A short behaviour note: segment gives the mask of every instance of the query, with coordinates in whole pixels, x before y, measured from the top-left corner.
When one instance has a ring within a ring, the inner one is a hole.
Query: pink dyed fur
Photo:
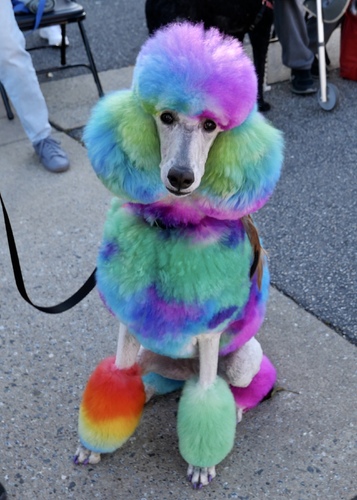
[[[276,379],[276,369],[267,357],[264,354],[261,365],[260,370],[247,387],[243,388],[230,386],[235,400],[236,405],[246,411],[258,405],[274,386]]]

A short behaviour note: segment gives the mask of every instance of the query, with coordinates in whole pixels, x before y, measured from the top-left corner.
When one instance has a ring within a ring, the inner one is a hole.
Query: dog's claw
[[[187,477],[188,481],[192,483],[193,489],[201,489],[212,481],[216,474],[215,470],[215,466],[209,467],[202,467],[204,468],[194,466],[192,465],[188,465]]]
[[[73,460],[74,464],[78,465],[81,464],[85,465],[92,464],[92,465],[97,464],[100,460],[101,458],[100,453],[97,453],[89,450],[82,446],[79,446],[77,450]]]

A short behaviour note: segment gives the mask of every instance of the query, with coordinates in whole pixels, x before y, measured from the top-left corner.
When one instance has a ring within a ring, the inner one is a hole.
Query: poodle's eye
[[[213,120],[209,119],[208,119],[203,123],[203,127],[205,131],[210,132],[214,131],[215,130],[217,126],[216,124]]]
[[[172,113],[168,112],[163,112],[160,116],[161,121],[165,124],[167,125],[171,125],[174,121],[174,116]]]

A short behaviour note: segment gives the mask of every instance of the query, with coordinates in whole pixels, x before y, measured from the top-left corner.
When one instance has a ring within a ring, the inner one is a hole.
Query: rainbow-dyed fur
[[[216,385],[234,386],[235,371],[244,355],[244,348],[257,332],[263,321],[268,294],[269,276],[265,256],[254,247],[252,224],[248,216],[264,205],[271,195],[280,174],[283,144],[281,134],[256,111],[257,82],[252,64],[237,40],[222,36],[215,28],[205,32],[202,27],[183,22],[159,31],[145,43],[137,59],[131,89],[116,92],[104,98],[98,103],[86,128],[84,138],[92,165],[100,180],[115,196],[108,214],[97,264],[97,285],[103,301],[145,349],[172,359],[179,372],[181,358],[197,359],[197,345],[194,340],[202,334],[215,333],[220,334],[218,371],[223,373],[223,378],[217,377]],[[191,117],[206,117],[215,121],[222,130],[212,144],[205,166],[205,173],[199,186],[190,196],[180,197],[169,194],[160,177],[160,140],[153,116],[168,108]],[[253,375],[241,388],[231,387],[239,411],[255,406],[269,391],[275,382],[275,369],[264,355]],[[218,458],[207,458],[211,451],[186,450],[185,438],[181,437],[181,453],[192,466],[212,467],[228,453],[224,450]],[[177,388],[181,383],[151,372],[145,375],[146,387],[160,394]],[[96,452],[112,450],[95,446],[82,439],[84,445]],[[179,429],[186,437],[186,409],[184,418],[180,419]],[[187,392],[196,400],[196,390],[187,386]],[[207,427],[215,432],[214,423],[208,423]],[[227,404],[231,409],[230,396],[227,392]],[[192,463],[185,455],[191,457],[199,463]],[[232,443],[222,446],[229,451]],[[214,442],[209,449],[221,446]]]

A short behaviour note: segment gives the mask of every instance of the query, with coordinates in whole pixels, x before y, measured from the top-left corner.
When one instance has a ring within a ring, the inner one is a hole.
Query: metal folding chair
[[[62,37],[62,42],[60,48],[60,65],[36,71],[40,74],[52,72],[60,70],[78,67],[85,67],[91,71],[98,91],[99,97],[102,97],[104,94],[97,70],[88,39],[83,23],[86,17],[85,9],[76,2],[64,0],[56,0],[56,7],[52,12],[44,13],[40,23],[39,28],[47,27],[60,24]],[[88,59],[88,63],[67,64],[66,47],[65,41],[66,33],[66,26],[70,23],[77,23],[79,28],[86,53]],[[21,13],[16,15],[16,19],[20,29],[24,32],[32,30],[35,22],[35,14],[25,14]],[[0,91],[5,107],[8,119],[14,118],[6,91],[0,81]],[[29,51],[43,49],[52,47],[41,45],[29,49]]]

